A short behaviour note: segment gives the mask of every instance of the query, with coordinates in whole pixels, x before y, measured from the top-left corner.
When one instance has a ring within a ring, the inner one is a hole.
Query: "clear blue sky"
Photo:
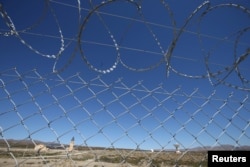
[[[85,103],[84,107],[93,115],[96,125],[88,117],[85,111],[80,107],[71,112],[66,110],[78,104],[72,95],[58,101],[67,112],[68,116],[74,123],[83,122],[76,128],[80,131],[73,131],[63,134],[73,127],[65,117],[53,122],[52,127],[58,133],[60,142],[67,143],[74,136],[77,143],[95,146],[105,146],[110,147],[110,143],[114,142],[113,146],[133,148],[138,144],[140,148],[146,149],[163,147],[168,148],[173,148],[173,144],[177,142],[185,148],[206,145],[212,145],[216,143],[215,138],[219,138],[218,143],[236,145],[235,141],[230,138],[239,139],[239,145],[249,144],[250,131],[249,126],[250,117],[249,108],[249,99],[241,109],[239,104],[249,93],[249,82],[243,84],[237,72],[228,70],[215,77],[228,83],[247,90],[243,91],[229,87],[223,84],[213,87],[208,78],[192,79],[196,76],[203,76],[208,74],[204,57],[209,55],[207,63],[208,67],[212,73],[223,71],[225,67],[232,67],[238,58],[246,53],[250,43],[249,25],[250,21],[250,4],[246,1],[221,1],[211,0],[209,4],[202,1],[183,1],[177,2],[173,0],[168,1],[164,4],[160,1],[147,0],[137,1],[139,5],[131,1],[119,0],[105,4],[96,9],[95,12],[90,12],[92,8],[100,5],[102,1],[93,0],[91,5],[87,0],[78,4],[78,1],[52,0],[47,4],[43,0],[12,1],[2,0],[2,5],[0,25],[0,51],[1,55],[0,68],[1,72],[14,67],[21,73],[35,69],[42,75],[50,74],[54,70],[63,70],[60,74],[64,79],[78,73],[87,81],[101,74],[93,69],[103,71],[114,70],[101,76],[106,83],[111,83],[122,77],[125,84],[131,87],[141,81],[150,91],[162,83],[165,90],[171,92],[181,86],[177,94],[190,94],[198,87],[197,97],[203,95],[207,97],[216,89],[216,94],[208,105],[204,106],[199,114],[195,114],[195,121],[189,121],[191,115],[196,112],[195,103],[202,105],[206,100],[196,98],[178,108],[188,97],[178,96],[161,103],[167,108],[168,112],[163,107],[159,107],[152,112],[154,116],[141,119],[149,113],[140,104],[126,111],[118,101],[108,105],[114,96],[108,91]],[[3,137],[21,139],[26,138],[28,134],[24,127],[20,125],[6,130],[21,120],[13,110],[13,106],[8,100],[4,100],[7,95],[3,88],[0,92],[0,126],[4,130]],[[31,134],[41,128],[45,128],[33,134],[31,138],[48,141],[55,141],[56,138],[39,113],[24,122]],[[63,115],[63,110],[58,105],[54,104],[55,98],[47,92],[38,96],[36,100],[43,109],[43,113],[49,121]],[[24,90],[20,93],[16,93],[12,100],[18,105],[17,110],[24,119],[38,109],[34,102],[25,102],[31,98]],[[0,79],[7,83],[5,89],[11,93],[15,92],[23,87],[22,82],[16,81],[12,84],[8,83],[9,79],[6,75],[1,75]],[[54,85],[47,80],[52,87],[53,93],[57,99],[70,92],[64,84]],[[143,71],[160,62],[171,48],[171,44],[180,31],[181,33],[170,55],[170,67],[164,61],[153,69]],[[241,75],[249,81],[249,59],[247,55],[245,60],[238,65]],[[132,95],[132,92],[120,99],[127,106],[138,102]],[[75,94],[82,101],[91,96],[89,89],[84,88]],[[153,98],[148,98],[141,103],[151,109],[159,105]],[[43,84],[39,83],[30,90],[33,95],[46,90]],[[224,101],[214,99],[226,99],[231,92],[235,92],[228,105],[220,109]],[[207,126],[206,131],[200,134],[202,125],[209,123],[211,116],[218,125],[214,124]],[[107,126],[109,122],[113,120],[107,112],[112,112],[118,119],[119,126],[114,122]],[[231,117],[235,117],[233,124],[228,127],[223,135],[219,137]],[[13,22],[17,35],[10,35],[10,27]],[[134,95],[142,97],[148,94],[134,91]],[[230,5],[216,5],[234,3],[244,6],[243,8]],[[114,89],[113,93],[117,95],[122,94],[123,90]],[[161,124],[157,121],[164,122],[164,128],[153,130]],[[159,99],[166,98],[164,94],[154,94]],[[187,120],[186,129],[181,130],[181,124]],[[186,22],[191,14],[204,3],[196,13]],[[113,69],[118,53],[120,57],[117,65]],[[140,118],[142,126],[133,126]],[[129,129],[127,137],[121,127]],[[94,92],[99,91],[100,87],[91,87]],[[118,116],[120,111],[127,112],[124,116]],[[195,139],[192,135],[199,137],[198,142],[192,143]],[[245,133],[242,138],[240,129],[245,129]],[[216,78],[211,78],[211,82],[217,84]],[[102,101],[106,107],[101,106],[98,100]],[[69,85],[75,89],[80,85]],[[89,63],[83,62],[83,55]],[[169,119],[170,113],[173,113],[174,117]],[[233,116],[238,109],[240,114]],[[222,114],[216,114],[219,108]],[[97,132],[103,127],[103,133]],[[65,69],[70,59],[72,62]],[[59,57],[53,58],[62,51]],[[180,74],[194,77],[188,78]],[[102,112],[94,113],[102,108]],[[138,118],[134,120],[132,113]],[[4,73],[10,75],[13,71]],[[167,9],[166,3],[172,11]],[[148,132],[152,132],[152,139]],[[78,5],[82,6],[79,12]],[[32,85],[32,81],[26,81]],[[8,114],[2,114],[9,110]],[[82,56],[79,49],[83,51]],[[81,44],[77,43],[81,39]],[[92,70],[89,65],[93,65]],[[172,137],[176,134],[176,138]],[[108,136],[109,140],[104,135]]]

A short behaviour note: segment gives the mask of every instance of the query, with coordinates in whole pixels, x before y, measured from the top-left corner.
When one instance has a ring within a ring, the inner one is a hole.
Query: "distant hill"
[[[8,143],[11,146],[9,147],[28,148],[34,148],[34,143],[39,144],[43,144],[47,146],[48,148],[53,149],[63,149],[66,147],[68,147],[68,144],[63,144],[52,142],[45,142],[37,140],[32,140],[34,141],[28,140],[20,140],[10,139],[6,140],[0,139],[0,147],[4,148],[8,147],[7,144]],[[238,146],[236,147],[232,145],[219,145],[221,146],[216,146],[210,147],[212,146],[196,147],[188,149],[180,149],[180,151],[186,151],[184,150],[192,151],[196,151],[223,150],[243,150],[250,151],[250,145]],[[90,146],[77,146],[76,144],[75,148],[76,147],[80,150],[88,150]],[[91,147],[91,149],[106,149],[108,148],[102,147]],[[173,149],[165,149],[167,150],[162,150],[165,151],[176,151]],[[157,149],[154,151],[163,151],[161,150],[157,150]],[[121,148],[115,148],[118,149],[123,149]],[[5,142],[7,141],[7,143]]]
[[[236,146],[236,147],[232,145],[219,145],[221,146],[216,146],[210,147],[212,146],[197,147],[191,149],[189,150],[196,151],[203,151],[201,150],[206,151],[221,150],[228,150],[226,151],[235,150],[243,150],[250,151],[250,144],[248,147],[247,145],[241,146]]]
[[[35,144],[43,144],[47,146],[49,148],[63,148],[62,145],[62,144],[51,142],[45,142],[37,140],[20,140],[10,139],[6,140],[0,139],[0,147],[7,147],[7,144],[8,143],[11,147],[26,148],[34,148]],[[66,144],[65,147],[67,146]],[[6,143],[6,141],[8,142]]]

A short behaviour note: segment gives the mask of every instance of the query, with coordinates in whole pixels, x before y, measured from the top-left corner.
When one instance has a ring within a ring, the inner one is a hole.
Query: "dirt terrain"
[[[200,152],[196,151],[190,152],[183,152],[179,154],[170,151],[168,152],[154,152],[146,151],[124,150],[75,150],[72,152],[67,154],[66,150],[56,149],[52,149],[45,152],[40,152],[38,155],[33,149],[21,148],[13,148],[8,151],[6,149],[0,148],[0,166],[11,167],[15,166],[22,167],[41,167],[45,166],[54,167],[114,167],[118,166],[121,167],[146,167],[144,166],[153,167],[162,167],[179,165],[179,167],[198,166],[207,166],[207,152]]]

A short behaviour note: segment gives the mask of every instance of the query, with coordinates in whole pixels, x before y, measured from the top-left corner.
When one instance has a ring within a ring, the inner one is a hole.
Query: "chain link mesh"
[[[121,166],[158,166],[189,165],[206,166],[207,160],[207,150],[216,148],[225,150],[250,149],[246,146],[250,139],[249,100],[248,93],[244,93],[240,97],[232,92],[222,98],[215,90],[204,96],[198,88],[185,93],[180,86],[173,90],[168,90],[162,85],[155,86],[152,90],[142,82],[138,82],[131,85],[120,79],[110,82],[99,76],[92,79],[86,79],[78,73],[69,77],[63,77],[58,74],[54,74],[43,76],[36,70],[29,71],[25,73],[19,73],[17,69],[11,69],[1,73],[0,98],[1,110],[0,114],[1,126],[1,158],[7,158],[1,163],[7,165],[26,166],[38,163],[43,166]],[[179,145],[179,152],[175,151],[174,144]],[[13,135],[18,135],[19,139],[12,139]],[[70,141],[74,148],[70,150]],[[232,145],[225,145],[225,143],[232,143]]]
[[[153,167],[158,166],[207,166],[207,150],[250,150],[250,139],[249,62],[249,21],[250,11],[247,3],[239,4],[214,1],[193,2],[190,8],[184,5],[162,0],[156,1],[130,0],[78,0],[69,2],[60,0],[42,0],[38,2],[28,1],[0,2],[0,38],[8,41],[1,43],[1,48],[16,48],[15,40],[21,44],[20,53],[31,57],[39,56],[47,60],[54,60],[51,64],[52,73],[43,74],[45,66],[35,65],[36,70],[23,70],[10,66],[0,71],[0,166],[74,166],[78,167],[129,166]],[[167,80],[164,84],[148,83],[131,79],[116,78],[127,72],[147,72],[163,68]],[[204,80],[212,89],[202,87],[191,89],[166,85],[176,78],[187,80]],[[83,68],[101,76],[92,77],[70,71],[81,61],[85,64]],[[2,65],[6,67],[8,59],[10,64],[14,64],[6,51]],[[29,59],[20,59],[28,65]],[[13,4],[18,6],[18,10],[13,10]],[[111,73],[115,73],[113,77],[105,77]],[[236,17],[229,20],[229,14]],[[152,12],[153,8],[160,9]]]

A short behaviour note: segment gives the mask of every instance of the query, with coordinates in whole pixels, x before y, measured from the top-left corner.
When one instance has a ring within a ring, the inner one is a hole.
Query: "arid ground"
[[[56,149],[52,149],[46,152],[42,152],[38,155],[33,149],[29,148],[12,148],[9,150],[3,149],[5,148],[0,148],[0,166],[11,167],[15,166],[22,167],[40,167],[44,166],[63,167],[68,167],[72,166],[77,167],[113,167],[117,166],[124,167],[156,167],[175,166],[184,167],[207,166],[207,152],[197,151],[188,151],[177,154],[173,151],[155,152],[145,151],[141,150],[124,150],[120,149],[114,150],[108,149],[100,150],[102,149],[77,150],[73,150],[73,152],[67,154],[66,150]]]

